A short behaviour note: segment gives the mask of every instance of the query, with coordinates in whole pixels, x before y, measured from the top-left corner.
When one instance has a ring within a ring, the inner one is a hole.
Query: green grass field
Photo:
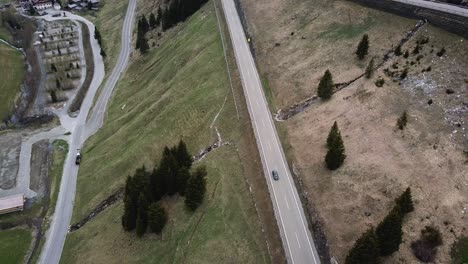
[[[32,239],[31,232],[27,230],[21,229],[13,229],[0,232],[0,263],[16,264],[23,263],[23,259],[30,245]]]
[[[228,79],[214,11],[210,2],[203,9],[174,31],[170,32],[160,47],[152,50],[145,56],[131,63],[123,79],[119,82],[109,107],[106,122],[103,128],[86,143],[79,174],[73,222],[80,220],[105,198],[124,185],[126,176],[133,173],[136,168],[144,164],[151,169],[165,145],[174,145],[182,136],[193,154],[215,141],[215,132],[209,127],[228,95],[226,104],[216,123],[224,139],[234,143],[241,137]],[[208,170],[208,191],[204,204],[194,213],[186,212],[182,198],[165,199],[165,203],[169,210],[169,221],[161,236],[147,235],[142,239],[137,239],[134,233],[125,233],[121,227],[122,202],[110,208],[82,228],[68,236],[61,263],[151,263],[156,260],[160,263],[222,263],[235,261],[239,263],[261,263],[270,262],[264,237],[243,174],[243,168],[235,145],[229,145],[216,150],[195,166],[205,164]]]
[[[0,63],[0,72],[2,72],[2,80],[0,84],[0,120],[2,120],[9,115],[9,113],[13,110],[15,103],[16,96],[20,89],[23,80],[24,70],[24,65],[23,58],[20,52],[0,43],[0,58],[2,59]]]

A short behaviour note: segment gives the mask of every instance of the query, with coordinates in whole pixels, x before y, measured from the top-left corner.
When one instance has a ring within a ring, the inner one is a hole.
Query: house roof
[[[24,195],[22,194],[18,194],[20,195],[15,195],[3,198],[0,199],[0,211],[8,210],[9,209],[18,207],[22,207],[24,204]]]

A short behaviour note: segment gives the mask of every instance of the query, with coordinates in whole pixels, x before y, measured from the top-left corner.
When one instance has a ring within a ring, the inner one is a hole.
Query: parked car
[[[279,180],[279,176],[277,171],[275,170],[272,171],[272,176],[275,181],[278,181]]]

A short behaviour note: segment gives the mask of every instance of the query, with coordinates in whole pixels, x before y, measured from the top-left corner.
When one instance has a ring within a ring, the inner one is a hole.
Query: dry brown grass
[[[467,138],[459,135],[466,131],[467,115],[448,116],[449,111],[464,105],[468,97],[466,89],[468,48],[466,42],[454,35],[426,26],[402,49],[413,49],[417,38],[429,35],[430,41],[423,49],[424,58],[410,68],[408,78],[400,85],[384,74],[383,70],[398,60],[400,71],[406,62],[402,57],[391,60],[378,71],[371,80],[362,79],[338,93],[328,102],[313,107],[282,124],[287,130],[288,153],[292,162],[297,166],[304,183],[305,189],[325,223],[324,227],[329,241],[331,253],[341,263],[357,237],[371,226],[375,226],[390,211],[394,199],[409,185],[412,189],[416,210],[407,217],[404,223],[404,242],[397,253],[386,259],[385,263],[417,263],[410,250],[410,243],[416,240],[423,226],[432,224],[441,230],[444,241],[436,259],[436,263],[449,263],[450,247],[456,236],[466,233],[466,213],[462,212],[468,201],[468,167],[462,150]],[[355,47],[363,33],[369,33],[371,44],[370,55],[380,56],[395,43],[417,22],[342,1],[296,1],[292,4],[282,0],[270,1],[243,1],[254,39],[260,69],[267,81],[274,96],[275,108],[281,108],[313,94],[319,78],[327,68],[331,69],[336,82],[346,81],[364,70],[369,57],[363,62],[356,61],[354,53]],[[333,173],[324,167],[325,143],[327,134],[334,121],[338,121],[346,148],[347,159],[342,167]],[[406,109],[409,115],[408,127],[401,131],[396,128],[396,120]],[[373,84],[379,75],[384,77],[387,83],[380,89]],[[435,54],[443,45],[448,50],[447,55],[439,59]],[[456,92],[450,96],[444,93],[448,87]],[[422,73],[422,68],[432,67],[432,71]],[[408,62],[416,60],[416,56],[410,56]],[[461,128],[456,126],[455,122],[462,122]],[[431,105],[426,104],[429,99],[435,102]],[[430,53],[432,44],[435,51]]]

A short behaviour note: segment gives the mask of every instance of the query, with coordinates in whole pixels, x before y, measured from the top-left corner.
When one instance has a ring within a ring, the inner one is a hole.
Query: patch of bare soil
[[[336,93],[330,101],[317,104],[283,123],[286,128],[290,146],[288,154],[303,182],[304,192],[309,200],[314,202],[314,211],[323,221],[331,254],[342,264],[354,241],[367,229],[378,224],[393,206],[393,200],[408,187],[412,188],[415,210],[405,219],[403,243],[398,252],[385,259],[385,263],[418,263],[410,249],[411,242],[418,239],[421,228],[430,224],[439,228],[443,237],[443,245],[439,248],[436,263],[450,263],[450,247],[457,236],[467,235],[468,199],[468,161],[464,151],[467,147],[468,59],[468,46],[465,39],[425,25],[412,40],[403,46],[403,52],[409,50],[409,58],[395,57],[384,64],[371,80],[361,78],[347,88]],[[242,1],[253,36],[260,70],[270,85],[276,108],[287,106],[311,96],[315,91],[319,79],[327,67],[331,71],[337,84],[362,73],[371,56],[383,56],[383,52],[396,43],[417,22],[343,1],[260,1]],[[326,169],[324,163],[326,137],[334,121],[338,122],[345,143],[347,158],[341,168],[333,172]],[[354,51],[363,33],[369,34],[371,44],[370,53],[364,61],[357,61]],[[396,120],[405,109],[409,116],[408,127],[402,131],[396,127]],[[418,40],[430,37],[417,54],[412,53]],[[385,79],[385,85],[380,89],[373,84],[379,76]],[[409,75],[401,81],[401,74],[407,66]],[[443,47],[447,52],[442,56],[436,55]]]
[[[0,188],[5,190],[15,187],[16,183],[16,176],[18,171],[19,163],[19,157],[21,146],[21,135],[16,133],[5,133],[0,135]]]
[[[463,153],[466,141],[466,112],[453,115],[451,110],[465,107],[468,91],[457,69],[466,69],[467,54],[462,52],[468,48],[465,43],[461,48],[453,44],[445,48],[451,52],[440,58],[428,51],[423,62],[409,66],[409,76],[403,80],[386,77],[383,70],[375,74],[386,78],[386,85],[378,89],[374,84],[375,79],[369,80],[364,79],[334,95],[332,100],[310,109],[287,124],[294,156],[311,199],[315,201],[321,216],[324,220],[332,254],[342,261],[357,237],[371,226],[376,226],[389,211],[395,198],[408,186],[412,188],[416,209],[404,223],[404,242],[397,253],[388,259],[386,263],[407,263],[415,260],[410,251],[410,243],[418,237],[421,228],[429,224],[437,226],[442,232],[444,244],[439,250],[437,263],[448,263],[450,247],[456,237],[468,234],[466,229],[468,196],[468,169],[467,160]],[[324,168],[325,142],[328,131],[334,121],[338,121],[345,143],[347,158],[343,167],[333,173]],[[396,127],[396,119],[405,109],[410,114],[408,128],[400,132]],[[437,38],[445,39],[449,36],[437,36],[443,32],[431,29],[427,33],[433,40],[434,46],[438,46]],[[425,80],[431,80],[432,85],[415,85]],[[429,65],[435,70],[429,72],[420,72]],[[388,63],[390,67],[404,58],[398,58]],[[446,89],[452,89],[453,93],[447,95]],[[430,43],[422,50],[430,50]],[[411,55],[410,61],[419,55]]]
[[[292,2],[283,0],[259,1],[249,1],[241,0],[248,21],[249,29],[252,33],[260,72],[268,81],[273,94],[277,109],[284,108],[311,96],[315,94],[318,83],[325,70],[329,69],[333,75],[335,83],[346,82],[363,73],[368,61],[359,61],[355,59],[355,51],[358,43],[364,33],[369,34],[371,45],[369,56],[377,56],[379,61],[385,52],[402,39],[406,32],[413,28],[417,21],[403,18],[395,19],[396,16],[375,10],[362,7],[356,4],[345,1],[335,1],[313,0],[308,1],[298,0]]]
[[[50,167],[51,163],[50,155],[52,151],[51,146],[48,139],[44,139],[32,145],[31,155],[30,188],[36,192],[38,196],[36,198],[40,199],[44,197],[44,195],[48,193],[46,189],[48,186],[48,171]]]

